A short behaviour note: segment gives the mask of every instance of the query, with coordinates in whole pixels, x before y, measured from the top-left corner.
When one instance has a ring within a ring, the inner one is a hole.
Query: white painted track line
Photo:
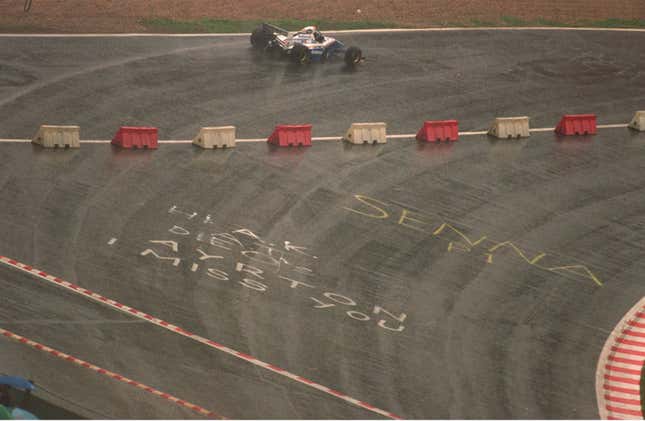
[[[417,28],[403,28],[381,29],[344,30],[329,30],[323,32],[334,33],[377,33],[390,32],[394,33],[399,32],[429,32],[472,31],[559,31],[607,31],[630,32],[645,32],[644,28],[591,28],[561,27],[541,27],[457,27]]]
[[[312,140],[323,141],[338,141],[342,140],[342,137],[340,136],[332,136],[328,137],[317,137],[313,138],[312,136]]]
[[[100,37],[115,38],[144,37],[177,37],[184,38],[207,37],[236,37],[249,36],[251,33],[186,33],[180,34],[148,33],[103,33],[69,34],[61,33],[41,34],[33,33],[29,34],[11,33],[0,33],[0,38],[102,38]]]
[[[134,308],[123,304],[111,299],[45,272],[39,269],[4,256],[0,256],[0,264],[26,273],[35,278],[65,289],[70,292],[80,295],[88,299],[145,321],[184,337],[230,355],[238,359],[246,361],[256,366],[285,377],[300,384],[310,387],[381,416],[392,419],[402,419],[396,415],[354,398],[348,395],[273,365],[209,339],[188,331],[180,327]]]
[[[639,28],[588,28],[566,27],[541,27],[447,27],[425,28],[396,28],[345,30],[325,30],[326,33],[340,34],[383,33],[433,32],[468,31],[592,31],[601,32],[605,31],[616,32],[645,32],[645,29]],[[177,34],[155,33],[111,33],[64,34],[60,33],[54,34],[31,34],[8,33],[4,34],[0,34],[0,37],[27,37],[50,38],[72,37],[77,38],[108,37],[184,37],[188,38],[201,37],[244,37],[249,36],[249,33],[189,33]]]
[[[263,142],[267,142],[267,138],[257,138],[255,139],[236,139],[236,143],[246,143]]]
[[[597,125],[597,128],[600,129],[619,128],[626,128],[630,125],[628,124],[609,124],[605,125]]]
[[[481,135],[485,135],[489,132],[487,131],[470,131],[466,132],[458,132],[459,136],[464,136]]]
[[[386,135],[386,138],[391,139],[398,139],[415,138],[416,136],[416,134],[401,134],[397,135]]]

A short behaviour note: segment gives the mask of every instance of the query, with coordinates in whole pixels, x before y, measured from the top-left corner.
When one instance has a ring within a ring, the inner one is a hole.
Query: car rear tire
[[[251,35],[250,40],[253,47],[257,49],[265,49],[269,43],[270,39],[267,33],[262,29],[264,28],[259,27],[254,30]]]
[[[309,64],[311,60],[311,54],[308,48],[301,44],[296,44],[292,49],[291,54],[291,58],[294,63],[302,65]]]
[[[362,58],[362,52],[360,48],[352,46],[347,49],[344,58],[346,65],[351,67],[355,66],[361,62]]]

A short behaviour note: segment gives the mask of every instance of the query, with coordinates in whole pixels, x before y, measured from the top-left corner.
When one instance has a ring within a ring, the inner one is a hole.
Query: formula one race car
[[[344,60],[347,65],[352,67],[360,63],[363,59],[361,48],[352,46],[348,48],[341,42],[329,36],[325,36],[314,26],[308,26],[297,32],[290,32],[276,26],[264,22],[252,32],[250,39],[254,48],[272,52],[280,52],[290,57],[293,62],[301,64],[307,64],[313,61],[325,61],[337,53],[345,53]]]

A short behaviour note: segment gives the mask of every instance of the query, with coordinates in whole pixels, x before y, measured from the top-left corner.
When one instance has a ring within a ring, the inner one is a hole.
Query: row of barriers
[[[64,126],[42,125],[31,141],[48,148],[80,148],[80,126]],[[119,128],[110,143],[122,148],[156,149],[158,145],[158,129],[153,127],[124,127]],[[268,143],[281,147],[298,146],[311,146],[312,138],[312,125],[278,125],[267,139]],[[217,127],[203,127],[191,142],[204,149],[231,148],[236,146],[236,126],[219,126]],[[374,123],[353,123],[341,139],[354,144],[380,144],[387,143],[387,125],[383,121]],[[529,116],[495,118],[486,134],[497,138],[514,139],[530,137]],[[423,142],[457,141],[459,137],[458,120],[441,120],[439,121],[426,121],[416,135],[416,139]],[[564,115],[556,127],[555,132],[564,136],[597,134],[596,116],[592,114],[581,114],[579,115]],[[638,131],[645,131],[645,111],[638,111],[627,126]]]

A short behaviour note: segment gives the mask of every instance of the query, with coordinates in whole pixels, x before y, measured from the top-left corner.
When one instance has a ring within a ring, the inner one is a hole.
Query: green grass
[[[596,27],[611,28],[645,28],[645,19],[631,19],[633,20],[621,19],[609,18],[609,19],[594,21],[581,21],[578,23],[582,26]]]
[[[459,26],[482,27],[490,27],[499,26],[499,23],[491,21],[484,21],[477,19],[471,19],[469,26],[468,24],[456,25]]]
[[[501,26],[519,27],[542,26],[562,27],[567,26],[571,26],[571,24],[567,23],[550,20],[539,18],[529,21],[519,18],[511,16],[501,16]]]
[[[557,27],[584,27],[607,28],[645,28],[645,19],[632,19],[634,20],[624,19],[610,18],[602,20],[580,20],[573,22],[563,22],[539,18],[532,20],[525,20],[512,16],[502,16],[498,22],[492,22],[475,20],[471,20],[470,26],[490,27],[491,26],[516,27],[530,27],[534,26]]]
[[[573,22],[563,22],[539,18],[532,20],[526,20],[512,16],[503,16],[496,21],[473,19],[468,22],[444,22],[431,24],[431,26],[456,27],[529,27],[534,26],[557,27],[584,27],[607,28],[645,28],[645,19],[622,19],[610,18],[602,20],[581,20]],[[219,19],[177,20],[162,18],[142,19],[141,23],[151,31],[169,33],[249,33],[260,24],[263,20],[239,20]],[[288,19],[269,20],[267,21],[288,30],[293,31],[309,25],[316,25],[322,30],[367,29],[392,28],[411,28],[412,26],[388,22],[366,21],[335,21],[315,19],[310,20]]]
[[[52,30],[47,28],[34,25],[0,25],[0,33],[14,33],[18,34],[23,33],[49,33],[53,32]]]
[[[177,33],[245,33],[250,32],[263,22],[262,20],[238,20],[216,19],[205,19],[184,21],[161,18],[145,19],[140,22],[151,30],[162,32]],[[295,31],[309,25],[316,25],[322,30],[365,29],[392,28],[404,28],[408,26],[387,22],[359,21],[347,22],[342,22],[314,19],[310,20],[284,19],[266,21],[290,31]]]
[[[541,26],[548,27],[550,26],[554,27],[558,27],[567,26],[562,23],[557,21],[544,19],[545,18],[539,18],[535,20],[536,27],[537,26]]]

